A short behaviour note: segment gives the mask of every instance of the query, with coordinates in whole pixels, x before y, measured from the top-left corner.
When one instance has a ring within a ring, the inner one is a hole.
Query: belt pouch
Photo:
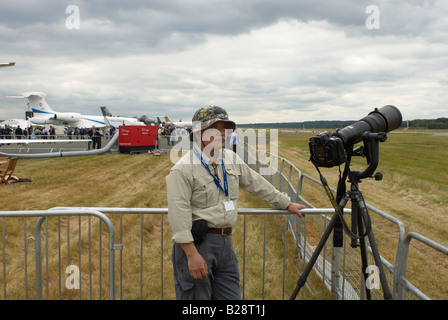
[[[202,219],[200,220],[193,221],[192,226],[191,232],[194,240],[195,245],[196,244],[201,244],[207,232],[208,226],[206,221]]]

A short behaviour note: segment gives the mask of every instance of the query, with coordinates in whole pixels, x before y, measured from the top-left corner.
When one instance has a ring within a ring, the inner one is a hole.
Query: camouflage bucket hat
[[[201,131],[206,129],[212,125],[217,122],[222,121],[227,123],[231,129],[235,130],[236,125],[233,121],[229,120],[226,110],[220,107],[216,106],[206,106],[197,110],[194,115],[192,119],[193,125],[193,132]],[[191,133],[190,137],[191,141],[193,136]]]

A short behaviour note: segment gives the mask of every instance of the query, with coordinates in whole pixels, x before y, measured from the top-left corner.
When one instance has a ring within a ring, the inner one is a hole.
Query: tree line
[[[359,120],[349,120],[345,121],[335,120],[318,120],[316,121],[292,122],[264,123],[257,123],[239,124],[239,127],[244,128],[263,128],[286,129],[341,129]],[[422,129],[448,129],[448,118],[442,117],[443,118],[431,119],[423,119],[409,120],[409,128]],[[408,121],[403,121],[401,127],[406,128],[408,125]]]

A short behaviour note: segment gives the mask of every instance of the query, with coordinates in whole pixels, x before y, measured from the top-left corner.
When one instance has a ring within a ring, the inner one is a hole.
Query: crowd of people
[[[92,140],[88,142],[88,150],[95,149],[101,149],[101,141],[103,136],[107,139],[111,138],[114,134],[117,129],[113,127],[107,128],[102,128],[100,129],[93,126],[90,128],[79,128],[75,127],[75,128],[68,127],[64,129],[64,134],[68,136],[69,140],[73,139],[77,140],[81,139],[88,139]]]
[[[33,131],[28,128],[21,128],[20,125],[15,128],[11,126],[7,125],[1,125],[0,128],[0,139],[14,139],[29,138],[33,133]]]
[[[47,127],[43,126],[32,126],[25,128],[21,128],[19,124],[16,128],[9,125],[0,125],[0,139],[32,139],[36,138],[43,139],[54,139],[58,136],[61,136],[61,134],[57,134],[55,128],[52,126]],[[67,137],[70,139],[90,139],[94,135],[96,131],[103,136],[107,138],[112,137],[115,132],[115,128],[106,129],[102,129],[98,130],[94,126],[90,128],[77,128],[79,127],[72,128],[69,126],[65,127],[62,135]]]
[[[88,149],[101,149],[101,137],[109,138],[113,136],[115,132],[115,128],[103,128],[99,129],[94,126],[90,128],[64,127],[62,134],[56,132],[55,126],[33,126],[22,128],[20,126],[14,127],[7,125],[0,125],[0,139],[51,139],[55,140],[56,138],[61,136],[70,140],[78,140],[91,139],[88,144]]]
[[[166,139],[168,147],[170,145],[174,145],[180,141],[181,141],[182,137],[188,137],[192,129],[190,126],[182,127],[184,126],[175,126],[174,124],[162,122],[159,126],[159,138],[164,139]]]

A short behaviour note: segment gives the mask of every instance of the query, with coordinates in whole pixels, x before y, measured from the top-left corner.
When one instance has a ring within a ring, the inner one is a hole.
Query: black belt
[[[210,233],[215,234],[219,234],[224,236],[231,235],[232,233],[232,227],[228,227],[224,228],[208,228],[207,232]]]

